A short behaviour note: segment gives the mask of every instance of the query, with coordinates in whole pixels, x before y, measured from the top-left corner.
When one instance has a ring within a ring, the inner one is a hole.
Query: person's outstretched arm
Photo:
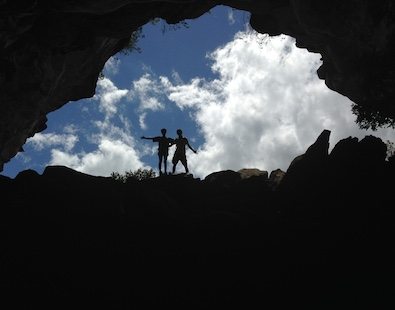
[[[142,136],[141,139],[153,140],[155,138],[151,137],[148,137]]]
[[[189,143],[189,142],[188,140],[187,145],[194,153],[196,153],[198,152],[194,149],[192,147]]]

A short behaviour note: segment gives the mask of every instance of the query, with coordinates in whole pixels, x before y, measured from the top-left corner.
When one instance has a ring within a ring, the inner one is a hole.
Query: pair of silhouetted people
[[[177,132],[178,138],[174,139],[166,137],[167,130],[164,128],[161,129],[162,136],[148,137],[142,136],[141,139],[149,139],[154,142],[158,142],[159,171],[160,175],[162,175],[162,161],[164,165],[164,174],[167,174],[167,160],[169,147],[175,144],[176,148],[172,161],[173,165],[172,172],[174,175],[176,168],[177,164],[180,160],[184,167],[187,174],[189,171],[186,156],[186,145],[196,154],[196,150],[192,148],[187,138],[183,137],[182,130],[178,128]]]

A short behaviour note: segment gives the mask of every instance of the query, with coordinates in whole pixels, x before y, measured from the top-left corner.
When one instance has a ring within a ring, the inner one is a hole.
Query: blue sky
[[[109,60],[104,69],[105,78],[98,81],[95,97],[68,103],[62,108],[48,115],[47,129],[29,139],[24,146],[25,152],[20,153],[4,166],[3,175],[13,177],[22,170],[32,169],[41,174],[46,165],[63,165],[89,174],[108,176],[114,171],[123,172],[140,168],[157,168],[156,144],[148,140],[140,140],[141,136],[157,136],[163,127],[167,128],[169,137],[175,137],[177,128],[183,129],[184,134],[198,153],[187,152],[189,167],[194,176],[203,178],[210,173],[227,169],[256,168],[269,171],[279,168],[285,171],[292,159],[306,150],[324,129],[331,130],[331,148],[341,139],[350,136],[361,138],[370,133],[385,140],[395,141],[394,129],[383,129],[373,132],[359,129],[351,112],[351,101],[327,88],[322,80],[318,79],[316,71],[321,63],[320,56],[295,47],[294,39],[283,35],[274,37],[256,33],[248,27],[249,13],[219,6],[196,20],[187,20],[188,27],[181,26],[176,29],[162,21],[156,24],[147,24],[143,29],[143,36],[138,43],[142,53],[135,52],[129,55],[117,54]],[[179,164],[176,172],[183,172],[183,167]],[[168,164],[171,170],[171,150]]]

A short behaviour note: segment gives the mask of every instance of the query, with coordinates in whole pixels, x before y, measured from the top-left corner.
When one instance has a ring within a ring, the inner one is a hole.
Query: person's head
[[[167,131],[165,128],[162,128],[161,131],[162,135],[165,135]]]
[[[181,136],[182,134],[182,130],[180,129],[177,130],[177,135]]]

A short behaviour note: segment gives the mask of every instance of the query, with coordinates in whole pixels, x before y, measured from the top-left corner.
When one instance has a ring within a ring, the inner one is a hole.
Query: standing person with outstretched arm
[[[162,175],[162,161],[164,165],[164,173],[166,176],[167,172],[167,161],[169,145],[170,147],[173,143],[173,139],[166,137],[166,132],[168,131],[164,128],[161,129],[162,136],[150,137],[148,137],[142,136],[141,139],[148,139],[153,141],[154,142],[158,142],[158,149],[159,165],[158,163],[159,171],[160,175]]]
[[[178,128],[177,132],[178,138],[174,139],[172,143],[176,145],[176,149],[172,160],[173,166],[172,172],[175,173],[176,168],[178,161],[181,161],[185,169],[185,173],[189,173],[189,170],[187,165],[186,152],[186,146],[187,146],[195,153],[197,153],[197,151],[191,147],[187,138],[183,137],[182,130]]]

